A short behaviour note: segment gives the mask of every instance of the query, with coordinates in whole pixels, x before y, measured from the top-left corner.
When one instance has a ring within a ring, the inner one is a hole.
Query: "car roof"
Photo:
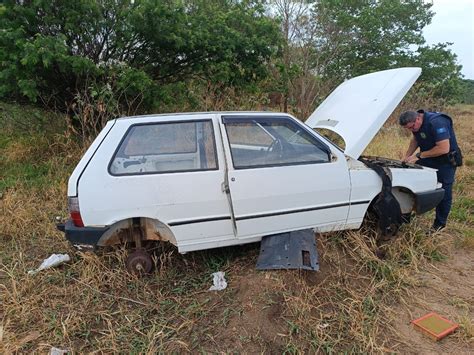
[[[276,115],[274,114],[283,115],[288,115],[290,114],[280,112],[268,111],[206,111],[202,112],[193,112],[173,113],[153,114],[130,116],[120,117],[116,119],[123,120],[129,120],[147,118],[162,118],[164,119],[172,117],[190,116],[189,119],[192,120],[194,116],[205,115],[234,115],[238,116],[243,115]]]

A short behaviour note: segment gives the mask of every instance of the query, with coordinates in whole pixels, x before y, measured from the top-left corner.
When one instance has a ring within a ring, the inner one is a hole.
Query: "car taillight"
[[[80,212],[78,197],[69,197],[68,200],[68,207],[71,219],[76,227],[84,227],[84,226]]]

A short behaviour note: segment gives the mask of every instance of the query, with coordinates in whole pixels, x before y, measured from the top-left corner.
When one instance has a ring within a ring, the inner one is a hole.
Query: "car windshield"
[[[345,148],[345,142],[343,138],[338,134],[328,129],[322,128],[315,128],[314,130],[321,136],[331,143],[342,152],[344,152]]]

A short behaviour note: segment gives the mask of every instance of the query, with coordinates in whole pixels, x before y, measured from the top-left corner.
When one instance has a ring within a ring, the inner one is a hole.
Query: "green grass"
[[[0,102],[0,125],[4,133],[26,135],[26,134],[37,133],[47,134],[57,132],[64,131],[66,127],[64,115],[41,109],[30,105],[24,104]]]
[[[468,167],[474,166],[474,160],[472,159],[465,159],[464,161],[464,165]]]
[[[470,198],[466,196],[459,196],[454,199],[452,209],[450,213],[450,219],[453,219],[459,222],[470,222],[470,223],[474,222],[473,218],[474,212],[474,199]]]
[[[64,134],[65,125],[63,116],[28,106],[24,107],[12,104],[0,103],[0,194],[8,189],[16,187],[29,188],[43,188],[49,185],[56,185],[67,178],[77,162],[78,156],[82,151],[77,142]],[[77,154],[74,158],[67,147]]]
[[[48,162],[36,164],[29,162],[24,163],[6,164],[0,164],[0,169],[2,169],[2,176],[0,180],[0,192],[19,184],[25,185],[29,187],[35,187],[39,188],[51,182],[49,178],[49,174],[51,167],[51,163]]]

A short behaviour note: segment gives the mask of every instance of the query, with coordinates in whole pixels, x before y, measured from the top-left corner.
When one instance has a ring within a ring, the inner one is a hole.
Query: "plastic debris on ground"
[[[433,339],[437,341],[441,339],[455,331],[459,326],[459,325],[448,320],[433,312],[428,314],[411,322],[416,329],[420,330],[429,336]]]
[[[58,266],[59,265],[70,261],[70,256],[67,254],[52,254],[51,256],[44,260],[40,266],[35,270],[32,270],[28,271],[28,274],[33,275],[42,270]]]
[[[52,347],[49,354],[52,355],[63,355],[68,353],[68,350],[65,350],[54,347]]]
[[[212,274],[211,276],[213,276],[213,287],[212,285],[209,289],[209,291],[218,291],[223,290],[227,287],[227,283],[225,279],[225,272],[223,272],[219,271]]]

